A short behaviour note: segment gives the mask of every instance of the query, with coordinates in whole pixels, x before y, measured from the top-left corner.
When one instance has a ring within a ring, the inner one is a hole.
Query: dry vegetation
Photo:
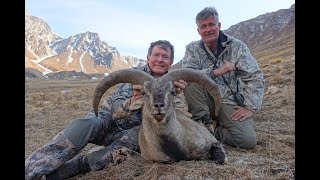
[[[295,58],[285,59],[274,58],[265,58],[259,61],[259,65],[264,73],[266,80],[266,86],[264,99],[261,112],[255,114],[255,127],[258,138],[258,144],[254,150],[245,150],[224,146],[229,160],[227,164],[223,165],[217,165],[210,161],[183,161],[170,164],[161,164],[148,162],[142,159],[138,153],[128,156],[125,161],[117,165],[111,165],[102,171],[94,172],[78,176],[72,179],[144,179],[219,179],[294,179],[295,169],[295,93],[294,89],[295,79]],[[26,103],[25,110],[25,158],[35,150],[47,142],[60,131],[73,119],[83,117],[86,113],[92,109],[91,101],[94,89],[99,80],[76,80],[72,81],[62,80],[57,81],[51,80],[26,80],[25,99]],[[94,146],[90,144],[85,148],[83,153]],[[105,95],[107,96],[111,93],[112,89]]]

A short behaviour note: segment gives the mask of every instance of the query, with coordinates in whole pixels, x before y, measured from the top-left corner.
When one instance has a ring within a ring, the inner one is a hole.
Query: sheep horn
[[[153,78],[152,76],[143,71],[135,69],[124,69],[116,71],[115,71],[111,73],[102,80],[97,86],[94,93],[93,98],[93,109],[95,113],[95,114],[98,118],[98,109],[99,103],[104,93],[111,87],[117,84],[122,83],[131,83],[137,85],[143,85],[144,82],[152,80]]]
[[[162,80],[167,81],[176,81],[181,79],[188,82],[194,82],[205,87],[208,91],[211,96],[213,97],[215,105],[215,114],[217,117],[220,111],[221,103],[221,97],[220,90],[216,82],[214,81],[206,75],[201,72],[201,71],[193,69],[176,69],[171,71],[170,71],[162,77]]]

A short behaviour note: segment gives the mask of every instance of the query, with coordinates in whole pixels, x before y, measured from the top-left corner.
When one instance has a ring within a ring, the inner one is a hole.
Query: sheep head
[[[172,109],[174,109],[173,105],[173,101],[175,93],[175,88],[172,82],[170,81],[163,81],[163,79],[159,78],[157,78],[152,81],[148,81],[144,83],[143,87],[144,101],[143,100],[145,107],[149,111],[144,113],[147,113],[154,118],[153,119],[159,122],[165,119],[167,119],[166,116],[172,112]]]
[[[146,108],[153,117],[155,119],[160,122],[165,118],[169,111],[173,111],[174,110],[172,102],[175,90],[174,87],[173,82],[181,79],[190,82],[195,82],[204,86],[208,90],[209,94],[213,97],[215,105],[215,114],[218,115],[220,110],[221,100],[220,91],[216,83],[206,75],[201,73],[197,70],[189,69],[181,69],[173,70],[163,76],[159,78],[154,78],[150,75],[142,71],[134,69],[123,69],[111,73],[100,82],[97,87],[94,94],[93,103],[93,108],[97,117],[98,115],[98,106],[101,98],[106,91],[111,87],[119,83],[131,83],[137,85],[143,85],[144,97],[143,106],[146,106]]]

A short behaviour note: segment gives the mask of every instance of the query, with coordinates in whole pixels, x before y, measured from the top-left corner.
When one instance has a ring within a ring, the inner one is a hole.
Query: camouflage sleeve
[[[132,84],[128,83],[121,83],[123,84],[119,84],[116,90],[112,95],[110,99],[112,101],[108,103],[111,105],[111,113],[114,119],[122,119],[129,116],[129,115],[133,114],[133,111],[129,110],[130,102],[131,104],[132,90]]]
[[[182,60],[182,68],[187,68],[196,69],[200,69],[198,70],[202,69],[202,67],[199,60],[196,59],[193,46],[191,45],[193,44],[188,44],[186,47],[185,55],[184,56]]]
[[[195,43],[191,43],[187,45],[186,48],[185,54],[182,60],[182,68],[188,68],[200,70],[203,73],[207,75],[213,79],[215,78],[213,75],[212,71],[214,67],[213,64],[208,65],[207,62],[208,62],[207,59],[208,58],[204,51]],[[197,51],[200,53],[195,53]]]
[[[262,71],[260,69],[255,58],[251,55],[249,48],[244,44],[243,43],[241,47],[240,45],[238,61],[236,65],[238,78],[242,79],[241,80],[241,85],[243,88],[243,94],[245,98],[245,105],[247,108],[252,110],[256,112],[260,110],[261,109],[262,101],[264,93],[265,83]]]

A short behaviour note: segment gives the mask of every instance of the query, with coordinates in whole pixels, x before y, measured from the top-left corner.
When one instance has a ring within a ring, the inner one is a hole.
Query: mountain
[[[65,72],[69,71],[82,72],[87,74],[98,73],[109,73],[116,70],[137,66],[147,61],[145,60],[129,56],[121,56],[119,51],[114,47],[110,46],[106,42],[102,41],[97,33],[87,32],[74,35],[67,38],[63,38],[54,33],[50,27],[46,22],[39,18],[31,15],[26,10],[25,17],[25,67],[35,69],[45,74],[50,73],[65,71]]]
[[[273,57],[290,58],[294,57],[295,51],[295,3],[288,9],[281,9],[275,12],[263,14],[255,18],[244,21],[232,26],[226,30],[224,32],[237,38],[245,42],[251,51],[255,58],[259,59],[264,57],[273,58]],[[273,56],[269,54],[272,51]]]
[[[41,72],[45,71],[46,69],[40,65],[39,66],[35,60],[38,60],[54,55],[54,52],[48,46],[51,42],[56,41],[61,39],[63,39],[54,33],[52,31],[48,24],[39,18],[29,15],[27,11],[26,10],[25,17],[25,67],[28,68],[32,68],[37,70]]]
[[[294,59],[295,51],[295,3],[288,9],[281,9],[277,11],[260,15],[254,18],[244,21],[238,23],[234,25],[223,31],[225,33],[235,37],[241,40],[246,43],[250,50],[253,56],[257,59],[258,63],[262,63],[262,61],[276,58],[287,59]],[[181,60],[170,69],[176,69],[182,67]]]

